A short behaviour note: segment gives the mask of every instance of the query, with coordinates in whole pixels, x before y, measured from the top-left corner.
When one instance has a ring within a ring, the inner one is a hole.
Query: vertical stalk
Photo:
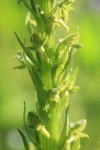
[[[25,46],[16,33],[15,34],[19,43],[23,50],[23,54],[19,54],[17,57],[23,66],[19,66],[19,68],[23,67],[27,68],[37,91],[37,112],[32,111],[28,113],[28,125],[26,124],[24,118],[25,127],[27,128],[27,132],[29,137],[33,142],[37,150],[65,150],[67,146],[66,147],[66,143],[73,146],[72,150],[77,150],[80,143],[75,141],[80,141],[80,137],[84,137],[88,136],[82,133],[81,134],[86,125],[86,121],[76,123],[69,131],[69,117],[67,109],[69,106],[69,94],[74,93],[78,87],[74,86],[75,78],[75,74],[72,75],[71,68],[71,64],[74,54],[78,48],[81,48],[81,45],[79,43],[79,34],[75,33],[70,35],[66,35],[63,39],[59,39],[58,43],[56,43],[57,47],[55,45],[55,34],[56,28],[63,27],[68,32],[68,28],[66,22],[68,18],[68,13],[72,8],[71,3],[72,5],[73,0],[63,0],[56,5],[56,0],[30,0],[30,6],[27,2],[27,0],[19,0],[19,2],[23,2],[26,7],[32,14],[33,18],[30,18],[30,23],[32,23],[32,28],[31,43],[32,45],[28,47]],[[25,114],[24,117],[25,119]]]
[[[46,126],[50,134],[50,139],[47,139],[47,145],[46,150],[57,150],[57,145],[59,137],[59,123],[58,119],[57,115],[58,117],[57,106],[56,108],[54,102],[52,102],[51,105],[50,114],[50,118],[48,120],[46,125],[48,126]]]

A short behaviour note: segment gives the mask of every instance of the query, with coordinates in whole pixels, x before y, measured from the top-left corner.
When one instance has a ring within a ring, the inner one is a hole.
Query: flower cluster
[[[79,87],[75,86],[75,82],[77,71],[78,70],[72,71],[72,60],[74,55],[77,50],[83,46],[79,42],[79,33],[68,34],[64,37],[59,39],[59,40],[55,45],[55,34],[58,28],[64,28],[65,31],[69,32],[69,28],[67,24],[68,16],[69,12],[74,9],[72,6],[73,0],[64,0],[57,3],[56,0],[29,0],[29,4],[26,0],[19,0],[18,3],[22,2],[25,6],[27,8],[28,12],[25,23],[29,29],[30,33],[30,46],[25,46],[16,33],[15,34],[18,41],[23,51],[22,53],[18,52],[16,58],[20,61],[21,65],[14,68],[18,69],[27,68],[37,93],[37,103],[36,101],[37,108],[37,112],[32,111],[27,114],[27,123],[25,118],[26,103],[24,110],[24,123],[27,134],[30,140],[33,144],[37,150],[78,150],[80,145],[80,137],[89,137],[85,134],[81,133],[86,125],[86,120],[71,125],[69,118],[69,103],[70,105],[69,98],[70,94],[76,92]],[[29,150],[30,148],[26,138],[24,134],[19,130],[20,135],[21,134],[26,150]]]

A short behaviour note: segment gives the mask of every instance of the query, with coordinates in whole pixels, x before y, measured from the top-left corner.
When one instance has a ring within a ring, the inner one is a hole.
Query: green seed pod
[[[34,32],[31,36],[30,41],[38,48],[40,48],[43,44],[44,42],[39,34],[35,33]]]
[[[29,123],[29,126],[33,128],[36,128],[39,124],[41,122],[41,118],[40,117],[36,112],[32,111],[31,110],[28,114],[27,118]]]
[[[38,51],[42,56],[49,64],[50,60],[47,55],[43,46],[44,44],[44,40],[42,40],[41,36],[39,34],[35,33],[34,32],[31,36],[30,41],[34,44]]]

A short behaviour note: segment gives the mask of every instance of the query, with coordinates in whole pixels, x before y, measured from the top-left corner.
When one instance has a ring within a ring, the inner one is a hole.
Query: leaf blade
[[[22,139],[24,144],[25,150],[30,150],[28,142],[25,136],[21,130],[17,129]]]

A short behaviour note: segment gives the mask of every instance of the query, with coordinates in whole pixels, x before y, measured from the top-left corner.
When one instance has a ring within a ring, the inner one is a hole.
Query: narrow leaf
[[[26,1],[26,0],[19,0],[19,4],[20,2],[21,1],[22,1],[27,9],[32,13],[32,10],[29,5]]]
[[[76,49],[73,48],[70,52],[68,60],[65,65],[64,68],[59,77],[60,80],[63,80],[67,75],[70,71],[73,57],[74,53],[75,55]]]
[[[36,69],[32,69],[35,67],[31,65],[33,64],[29,64],[31,63],[26,59],[25,55],[24,57],[26,64],[26,66],[27,68],[33,83],[35,88],[36,88],[36,83],[34,75],[34,70]]]
[[[48,35],[49,34],[50,34],[52,30],[52,24],[50,19],[46,16],[44,12],[42,13],[40,12],[42,12],[40,8],[38,8],[38,10],[42,19],[44,23],[45,29]]]
[[[24,50],[25,50],[25,46],[24,45],[21,41],[16,32],[14,32],[15,35],[18,41],[23,49]]]
[[[28,57],[33,63],[37,68],[41,68],[40,65],[30,51],[27,51],[25,46],[24,45],[21,41],[16,32],[14,32],[15,35],[19,43],[23,49],[25,53]]]
[[[65,120],[63,129],[59,140],[58,147],[59,150],[60,150],[61,148],[62,150],[65,145],[67,138],[69,127],[69,122],[68,118],[69,112],[69,106],[66,110],[65,115]]]
[[[30,127],[26,124],[25,119],[26,114],[25,116],[26,112],[26,104],[24,100],[24,106],[23,119],[24,124],[26,132],[31,142],[37,147],[38,147],[39,150],[40,150],[39,147],[39,143],[38,134],[37,136],[36,131],[30,128],[28,128]]]
[[[36,49],[37,48],[33,45],[29,47],[26,47],[26,50],[29,51],[35,51]]]
[[[38,62],[35,57],[34,57],[30,51],[25,50],[25,52],[28,57],[33,63],[35,66],[36,67],[39,69],[41,68],[40,64]]]
[[[44,88],[43,82],[42,81],[38,73],[35,71],[34,74],[36,83],[37,93],[38,100],[40,107],[42,107],[43,108],[45,104],[45,102],[47,99],[47,94]]]
[[[38,6],[37,2],[33,0],[30,0],[30,3],[32,10],[31,12],[32,14],[36,19],[36,21],[39,21],[39,17]]]
[[[41,150],[40,145],[40,143],[39,138],[37,133],[39,132],[35,130],[33,130],[33,129],[28,127],[28,126],[25,127],[26,131],[26,132],[30,140],[38,150]]]
[[[23,69],[27,67],[24,65],[20,65],[12,68],[15,69]]]
[[[34,14],[35,12],[37,16],[37,9],[36,5],[37,5],[34,0],[30,0],[30,2],[32,9],[34,12]]]
[[[22,138],[25,148],[25,150],[30,150],[28,142],[25,136],[22,131],[18,129],[18,131]]]

